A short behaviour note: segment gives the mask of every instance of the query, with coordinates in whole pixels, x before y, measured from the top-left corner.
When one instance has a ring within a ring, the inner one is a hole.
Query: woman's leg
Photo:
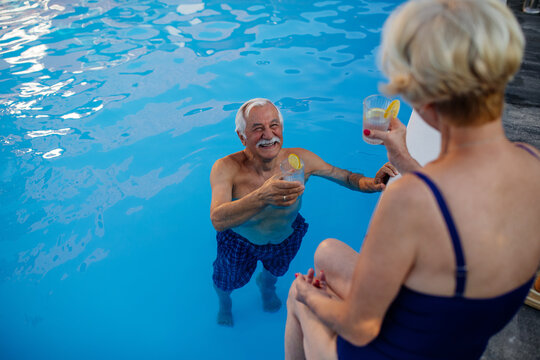
[[[311,360],[316,359],[333,360],[337,359],[336,346],[336,334],[322,323],[319,320],[305,305],[296,300],[296,289],[292,286],[287,301],[287,308],[288,312],[285,333],[285,360],[289,360],[306,359]]]
[[[348,245],[343,242],[336,239],[329,238],[320,243],[315,253],[314,259],[316,275],[318,276],[321,270],[325,273],[327,284],[333,292],[337,294],[341,298],[347,296],[349,291],[355,266],[357,261],[358,253]]]
[[[296,314],[295,306],[297,302],[295,298],[295,294],[292,294],[292,286],[287,301],[287,315],[285,333],[285,359],[287,360],[306,359],[303,344],[303,333],[302,328]]]
[[[297,301],[295,288],[291,287],[287,303],[288,313],[285,334],[285,360],[306,359],[336,359],[336,334],[319,321],[317,317],[303,304]],[[357,256],[357,252],[347,245],[337,239],[327,239],[320,244],[315,253],[315,265],[318,276],[320,269],[325,272],[328,287],[342,298],[348,293]]]

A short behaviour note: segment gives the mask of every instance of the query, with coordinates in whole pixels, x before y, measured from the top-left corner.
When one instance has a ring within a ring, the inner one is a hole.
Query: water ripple
[[[4,166],[0,172],[3,225],[1,239],[32,239],[32,246],[21,252],[17,274],[46,274],[55,267],[77,258],[80,271],[107,255],[109,250],[100,245],[96,254],[84,249],[93,238],[106,237],[111,226],[108,212],[118,210],[134,218],[162,205],[151,202],[169,189],[175,189],[174,197],[184,193],[183,184],[188,177],[206,178],[216,156],[238,150],[234,130],[234,114],[242,102],[251,97],[261,96],[273,99],[286,116],[292,116],[291,127],[315,129],[329,119],[318,115],[321,108],[338,113],[355,99],[362,96],[364,77],[375,79],[375,50],[379,40],[381,22],[395,5],[390,2],[352,1],[227,1],[194,1],[187,4],[171,0],[115,0],[35,1],[3,0],[0,13],[0,155]]]

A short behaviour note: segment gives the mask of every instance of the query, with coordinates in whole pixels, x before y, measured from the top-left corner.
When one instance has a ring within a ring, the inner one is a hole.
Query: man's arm
[[[384,190],[389,177],[392,177],[398,174],[397,170],[389,163],[386,164],[379,170],[374,178],[364,176],[363,174],[356,173],[333,166],[327,163],[314,153],[304,149],[295,149],[302,158],[306,166],[306,171],[308,175],[313,175],[322,177],[337,183],[350,189],[363,192],[376,192]]]
[[[243,224],[270,204],[283,207],[292,205],[303,192],[304,186],[296,182],[290,182],[281,180],[279,175],[274,176],[267,180],[261,187],[237,200],[232,201],[233,179],[237,165],[230,160],[224,158],[217,161],[214,165],[211,172],[210,179],[212,191],[212,198],[210,216],[214,228],[218,231],[222,231]]]
[[[232,201],[233,179],[235,171],[235,166],[229,161],[225,159],[221,159],[216,162],[212,168],[210,176],[210,180],[212,191],[212,197],[210,213],[210,217],[214,228],[218,231],[222,231],[232,227],[238,226],[248,220],[266,206],[254,193],[249,194],[241,199],[236,201]]]

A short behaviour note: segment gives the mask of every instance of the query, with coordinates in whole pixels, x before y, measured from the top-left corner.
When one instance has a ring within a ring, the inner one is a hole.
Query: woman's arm
[[[419,170],[421,169],[421,165],[410,155],[406,143],[406,126],[396,118],[391,118],[390,125],[388,131],[370,130],[365,135],[370,138],[382,140],[387,150],[387,155],[389,160],[398,170],[402,174]]]
[[[417,215],[412,201],[415,191],[410,191],[407,185],[410,179],[400,179],[382,195],[356,263],[349,293],[344,299],[326,296],[318,288],[306,290],[305,284],[297,280],[297,291],[304,296],[303,302],[311,309],[320,320],[345,339],[358,346],[366,345],[377,336],[387,310],[399,291],[415,263],[418,241],[412,230],[416,225],[414,219]]]

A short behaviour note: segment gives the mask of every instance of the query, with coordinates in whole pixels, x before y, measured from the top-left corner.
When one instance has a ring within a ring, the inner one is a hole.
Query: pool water
[[[381,27],[388,14],[402,1],[252,1],[48,0],[0,0],[0,359],[95,359],[99,358],[160,359],[282,359],[286,309],[273,314],[264,313],[255,281],[233,293],[234,328],[216,326],[217,300],[211,283],[212,265],[216,252],[215,233],[209,219],[210,192],[209,173],[215,160],[243,148],[234,131],[234,115],[241,104],[252,97],[266,97],[275,102],[284,115],[284,147],[307,147],[331,164],[372,176],[387,160],[384,148],[362,142],[362,98],[374,93],[383,78],[376,66]],[[288,273],[278,281],[278,294],[284,303],[294,272],[305,272],[312,264],[313,253],[320,240],[334,236],[359,249],[378,195],[353,192],[322,179],[312,178],[307,184],[301,212],[311,226]],[[399,116],[408,120],[411,111],[405,104]]]

